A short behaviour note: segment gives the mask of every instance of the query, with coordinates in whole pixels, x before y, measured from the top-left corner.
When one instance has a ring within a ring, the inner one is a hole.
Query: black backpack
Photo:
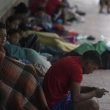
[[[40,51],[40,43],[39,38],[34,34],[29,35],[27,38],[22,38],[19,43],[20,43],[21,48],[22,47],[29,48],[33,49],[38,52]]]

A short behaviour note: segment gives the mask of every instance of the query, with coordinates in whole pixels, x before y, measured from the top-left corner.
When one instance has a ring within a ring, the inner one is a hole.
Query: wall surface
[[[8,9],[9,11],[10,7],[18,0],[0,0],[0,17],[2,17],[7,11]],[[11,2],[10,3],[10,1],[11,1]]]
[[[28,7],[29,3],[29,0],[0,0],[0,21],[4,22],[4,24],[8,16],[10,16],[13,12],[13,7],[17,5],[21,2],[24,2]]]

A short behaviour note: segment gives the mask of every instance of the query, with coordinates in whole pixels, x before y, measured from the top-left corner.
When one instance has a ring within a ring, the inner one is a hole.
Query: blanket
[[[5,55],[4,53],[0,52],[0,89],[1,87],[5,94],[6,95],[4,100],[3,105],[5,105],[5,108],[9,110],[49,110],[48,106],[46,102],[45,97],[43,93],[43,91],[39,83],[39,78],[35,70],[32,65],[26,65],[16,60],[10,58],[6,56]]]
[[[48,69],[49,69],[51,65],[50,62],[49,62],[40,56],[39,53],[38,53],[34,50],[33,49],[25,48],[14,45],[6,44],[4,47],[8,54],[8,56],[9,56],[18,60],[23,60],[24,59],[28,60],[33,64],[39,64],[43,66]]]
[[[72,44],[65,41],[56,34],[52,33],[44,32],[30,31],[28,31],[23,35],[28,36],[31,34],[36,34],[38,37],[40,41],[41,45],[48,46],[50,46],[54,48],[68,52],[69,52],[77,48],[78,47],[80,46],[78,45]]]
[[[83,53],[89,50],[94,50],[98,51],[100,55],[107,49],[107,47],[105,43],[106,42],[101,41],[97,42],[99,43],[93,44],[89,42],[83,44],[76,49],[72,51],[74,51],[80,55],[83,55]]]

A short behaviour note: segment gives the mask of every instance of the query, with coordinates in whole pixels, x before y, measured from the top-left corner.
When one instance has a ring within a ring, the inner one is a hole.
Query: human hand
[[[97,88],[96,91],[96,97],[99,98],[101,98],[104,94],[105,96],[105,92],[110,92],[104,89],[101,89]]]

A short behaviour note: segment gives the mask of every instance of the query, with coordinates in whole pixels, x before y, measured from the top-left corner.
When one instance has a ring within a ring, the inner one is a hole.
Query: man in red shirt
[[[107,91],[104,89],[100,89],[92,87],[81,87],[80,84],[82,80],[83,74],[87,74],[91,73],[98,68],[98,67],[101,63],[101,58],[98,52],[96,51],[91,50],[86,52],[85,52],[82,57],[78,57],[76,56],[72,57],[72,56],[65,57],[56,62],[53,66],[52,65],[44,77],[43,86],[44,94],[45,94],[47,102],[51,110],[99,110],[99,104],[92,100],[89,100],[94,97],[102,98],[101,97],[105,94],[103,93]]]
[[[63,1],[62,3],[62,0],[48,0],[47,4],[46,5],[46,13],[52,17],[53,22],[56,22],[59,17],[61,17],[63,21],[64,24],[67,24],[65,11],[66,5]]]
[[[36,10],[40,7],[46,7],[47,1],[49,0],[34,0],[31,5],[30,8],[31,14],[33,15],[38,11]]]

